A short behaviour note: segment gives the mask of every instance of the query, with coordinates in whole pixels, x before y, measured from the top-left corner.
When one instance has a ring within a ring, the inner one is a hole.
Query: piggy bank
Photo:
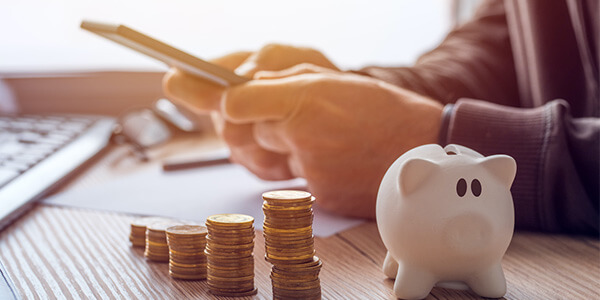
[[[449,145],[444,148],[438,145],[431,144],[418,147],[406,152],[393,163],[382,180],[377,197],[376,218],[381,237],[388,251],[383,266],[383,272],[390,278],[395,279],[394,292],[398,298],[411,299],[425,298],[434,286],[470,289],[480,296],[494,298],[503,297],[506,291],[506,283],[501,264],[501,260],[512,238],[514,226],[514,209],[510,188],[516,173],[516,163],[510,156],[496,155],[485,157],[473,150],[459,145]]]

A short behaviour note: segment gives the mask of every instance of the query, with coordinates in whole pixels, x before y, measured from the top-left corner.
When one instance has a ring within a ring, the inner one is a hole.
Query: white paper
[[[264,181],[257,178],[241,166],[229,164],[187,170],[164,172],[158,168],[122,177],[109,182],[88,188],[69,191],[55,195],[44,200],[46,204],[103,210],[143,215],[162,216],[202,222],[210,215],[222,213],[242,213],[255,217],[255,227],[262,230],[263,217],[261,194],[266,191],[280,189],[305,189],[305,181],[300,179],[285,181]],[[315,236],[326,237],[362,223],[362,220],[342,217],[325,212],[318,208],[318,198],[314,210],[313,232]]]

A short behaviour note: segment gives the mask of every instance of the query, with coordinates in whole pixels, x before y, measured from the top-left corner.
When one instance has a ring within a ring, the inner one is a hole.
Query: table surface
[[[168,264],[145,261],[142,249],[132,248],[128,240],[130,222],[133,216],[124,214],[71,208],[56,207],[40,204],[0,233],[0,256],[22,297],[28,299],[65,298],[201,299],[220,298],[210,295],[205,281],[184,281],[171,279],[168,274]],[[600,299],[600,241],[592,238],[517,232],[503,260],[503,266],[507,280],[507,299]],[[320,276],[323,299],[393,299],[393,281],[384,277],[381,268],[386,251],[374,222],[367,223],[326,238],[316,238],[315,248],[324,265]],[[125,149],[114,148],[66,188],[84,187],[118,173],[123,175],[136,164],[128,160]],[[254,251],[255,263],[255,284],[259,294],[248,299],[271,299],[272,295],[269,275],[271,265],[264,260],[264,240],[261,232],[257,232]],[[472,292],[434,288],[427,299],[480,299]],[[166,147],[152,154],[153,159],[172,152],[174,148]],[[194,149],[205,151],[206,147],[194,145]]]

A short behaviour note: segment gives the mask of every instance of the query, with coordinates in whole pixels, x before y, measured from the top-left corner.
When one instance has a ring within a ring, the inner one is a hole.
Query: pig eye
[[[471,183],[471,190],[473,194],[475,197],[479,197],[482,191],[482,187],[480,182],[478,179],[474,179]]]
[[[462,197],[466,194],[467,188],[467,183],[465,179],[461,178],[460,178],[457,183],[456,187],[456,191],[458,195],[458,196]]]

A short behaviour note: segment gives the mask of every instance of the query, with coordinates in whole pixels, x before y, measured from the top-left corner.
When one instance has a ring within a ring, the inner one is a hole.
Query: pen
[[[226,164],[230,163],[229,157],[220,157],[220,158],[189,160],[191,161],[164,161],[162,165],[163,171],[167,172],[188,169],[222,164]]]

